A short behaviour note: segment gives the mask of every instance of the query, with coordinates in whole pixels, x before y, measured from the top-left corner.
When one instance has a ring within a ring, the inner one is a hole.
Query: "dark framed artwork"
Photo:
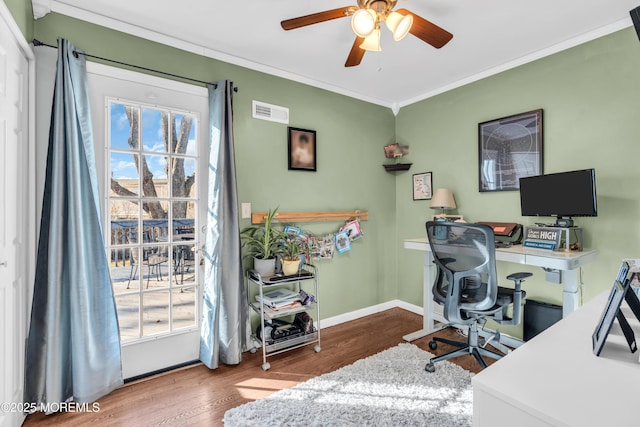
[[[412,186],[413,192],[413,200],[428,200],[432,198],[432,172],[426,172],[424,173],[413,174]]]
[[[539,175],[543,174],[543,150],[542,109],[539,109],[502,118],[479,123],[478,127],[479,141],[479,192],[519,190],[519,179],[523,177]]]
[[[297,128],[292,127],[288,127],[288,170],[317,171],[316,158],[316,131]]]

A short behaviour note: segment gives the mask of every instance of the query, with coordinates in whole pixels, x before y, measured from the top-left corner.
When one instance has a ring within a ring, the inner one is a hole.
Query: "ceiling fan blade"
[[[356,36],[356,38],[347,59],[345,63],[345,67],[350,67],[359,65],[366,51],[359,46],[364,42],[364,38]]]
[[[398,9],[397,12],[403,15],[413,15],[413,23],[409,32],[413,35],[436,48],[440,48],[449,42],[453,38],[453,34],[415,14],[406,9]]]
[[[352,6],[343,7],[334,9],[316,13],[298,17],[281,21],[281,25],[284,30],[289,30],[327,21],[348,16],[353,14],[357,8]]]

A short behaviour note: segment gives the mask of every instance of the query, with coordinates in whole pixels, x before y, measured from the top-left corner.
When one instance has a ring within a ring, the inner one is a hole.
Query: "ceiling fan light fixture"
[[[365,50],[372,51],[381,51],[380,38],[380,31],[379,27],[373,30],[365,39],[360,45],[360,48]]]
[[[377,16],[376,12],[371,9],[358,9],[352,16],[351,22],[353,31],[357,36],[366,38],[368,36],[373,32],[376,26]]]
[[[394,41],[399,41],[407,35],[410,30],[413,23],[413,15],[403,15],[394,11],[389,13],[385,21],[387,26],[392,33]]]

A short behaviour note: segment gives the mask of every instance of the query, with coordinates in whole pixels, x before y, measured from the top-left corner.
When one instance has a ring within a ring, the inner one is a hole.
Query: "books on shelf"
[[[299,293],[285,288],[281,288],[263,293],[262,298],[258,293],[255,297],[256,301],[274,310],[278,310],[295,306],[301,304]]]

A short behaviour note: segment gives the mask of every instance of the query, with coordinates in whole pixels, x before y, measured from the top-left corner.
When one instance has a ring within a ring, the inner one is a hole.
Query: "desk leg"
[[[435,278],[435,268],[431,251],[425,251],[425,255],[423,277],[423,328],[420,330],[403,336],[404,340],[409,342],[423,337],[434,331],[434,304],[432,292],[432,289]]]
[[[579,282],[579,274],[580,268],[570,270],[566,270],[562,271],[564,288],[563,293],[563,318],[567,316],[579,308],[579,296],[578,292]]]

